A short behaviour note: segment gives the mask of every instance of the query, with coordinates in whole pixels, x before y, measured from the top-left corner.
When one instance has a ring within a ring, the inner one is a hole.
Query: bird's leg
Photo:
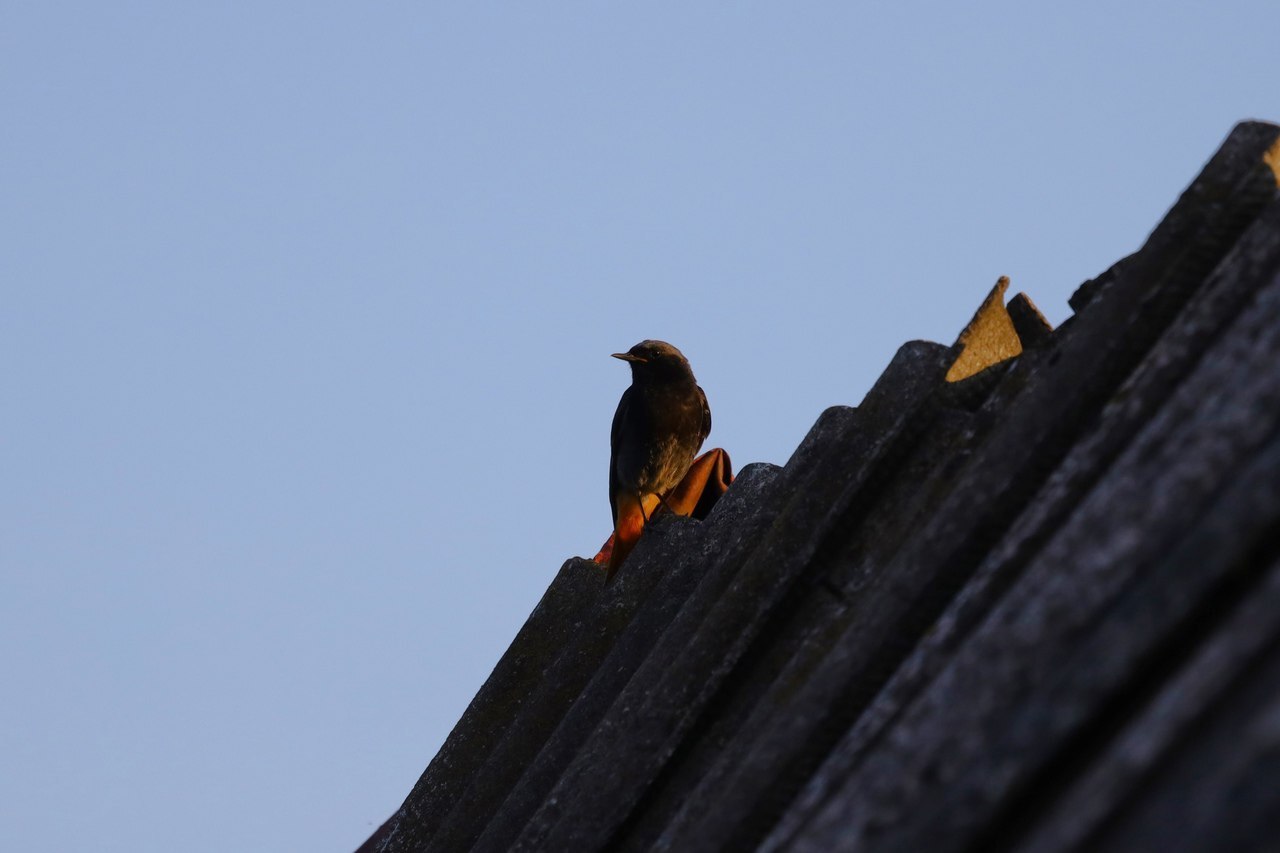
[[[665,507],[670,514],[674,516],[679,514],[667,503],[664,495],[658,493],[659,502],[661,506]]]
[[[645,524],[647,525],[649,521],[649,518],[645,511],[644,506],[643,494],[641,492],[637,491],[636,495],[641,514]]]

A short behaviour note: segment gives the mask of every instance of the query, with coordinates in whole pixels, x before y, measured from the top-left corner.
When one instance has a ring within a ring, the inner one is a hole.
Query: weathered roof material
[[[1073,318],[1052,331],[1024,294],[1002,305],[1007,280],[1000,281],[955,346],[906,343],[859,406],[828,409],[784,467],[748,465],[704,522],[656,518],[611,585],[588,560],[569,560],[401,808],[361,849],[367,851],[466,850],[726,850],[1249,849],[1276,839],[1280,807],[1280,379],[1280,127],[1253,121],[1238,125],[1140,250],[1076,291]]]

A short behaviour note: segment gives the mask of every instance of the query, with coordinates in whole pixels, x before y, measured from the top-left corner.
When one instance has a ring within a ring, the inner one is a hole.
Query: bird
[[[609,473],[609,495],[614,524],[614,542],[606,570],[606,581],[611,579],[655,509],[665,501],[665,496],[681,482],[711,429],[711,414],[705,393],[697,383],[687,358],[675,346],[660,340],[646,340],[611,356],[629,363],[633,380],[621,397],[612,422]]]

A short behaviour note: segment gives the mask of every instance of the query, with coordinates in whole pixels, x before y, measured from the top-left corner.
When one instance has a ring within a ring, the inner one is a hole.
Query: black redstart
[[[609,488],[615,533],[613,548],[606,571],[606,579],[611,577],[636,541],[645,523],[667,494],[680,483],[711,428],[711,415],[704,391],[699,387],[687,360],[677,348],[662,341],[647,340],[612,356],[631,363],[632,385],[623,393],[612,423]]]

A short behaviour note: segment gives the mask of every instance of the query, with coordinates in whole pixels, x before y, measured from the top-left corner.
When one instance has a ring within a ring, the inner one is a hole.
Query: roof
[[[594,562],[568,560],[405,802],[360,850],[739,850],[1236,849],[1274,842],[1280,797],[1280,143],[1280,126],[1250,121],[1237,126],[1141,248],[1075,292],[1072,318],[1051,331],[1024,295],[1003,304],[1006,282],[999,283],[955,345],[905,343],[860,405],[824,411],[785,466],[748,465],[705,521],[657,518],[609,586]]]

